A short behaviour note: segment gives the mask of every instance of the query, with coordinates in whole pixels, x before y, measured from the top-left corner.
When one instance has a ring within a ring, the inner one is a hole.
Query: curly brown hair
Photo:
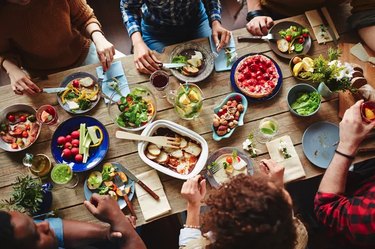
[[[296,239],[296,230],[293,221],[292,208],[283,189],[278,187],[262,176],[254,176],[238,175],[219,189],[212,192],[206,202],[210,209],[202,218],[204,231],[212,231],[215,237],[215,242],[208,247],[213,249],[232,248],[240,249],[244,248],[261,249],[273,248],[284,249],[290,249],[294,248]]]

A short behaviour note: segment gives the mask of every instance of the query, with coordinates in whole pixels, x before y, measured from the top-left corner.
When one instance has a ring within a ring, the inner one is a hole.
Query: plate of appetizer
[[[36,110],[29,105],[21,104],[17,104],[15,105],[9,106],[1,111],[0,120],[0,148],[6,151],[12,152],[16,152],[21,151],[31,146],[37,139],[40,133],[41,129],[41,125],[37,122],[36,117]]]
[[[120,128],[127,131],[139,131],[143,129],[155,118],[157,110],[156,101],[155,97],[148,88],[139,86],[137,86],[131,89],[130,93],[123,95],[120,87],[118,94],[116,91],[112,94],[110,102],[108,106],[108,111],[109,115],[115,124]],[[121,92],[121,95],[118,101],[114,101],[116,100]]]
[[[244,153],[240,151],[234,147],[225,147],[218,150],[211,154],[207,161],[206,166],[206,171],[205,175],[212,187],[219,188],[221,184],[228,180],[232,177],[241,174],[253,175],[254,171],[253,163],[249,157]]]
[[[172,74],[181,81],[194,83],[202,81],[208,77],[212,72],[214,68],[214,58],[211,52],[199,45],[195,43],[184,43],[184,44],[177,46],[173,49],[171,53],[170,58],[171,63],[183,63],[186,65],[178,69],[171,69]]]
[[[334,155],[339,139],[339,127],[333,123],[322,121],[313,124],[306,129],[303,135],[302,140],[302,145],[304,153],[310,162],[319,167],[324,169],[328,168],[329,165]]]
[[[76,116],[65,121],[58,126],[52,137],[51,148],[52,155],[57,163],[62,163],[70,165],[74,172],[81,172],[92,169],[100,163],[104,159],[109,147],[109,135],[104,125],[94,118],[87,116]]]
[[[308,29],[295,22],[286,21],[284,22],[280,22],[276,24],[270,29],[269,33],[273,34],[276,39],[269,40],[269,44],[271,49],[279,56],[285,58],[290,59],[299,54],[307,54],[311,47],[311,40],[310,33]]]
[[[221,139],[230,137],[234,131],[237,126],[241,126],[245,123],[243,121],[245,113],[246,113],[248,104],[247,100],[245,96],[239,93],[229,93],[225,98],[219,105],[214,108],[214,112],[213,123],[211,127],[213,134],[213,139],[216,141],[220,141]]]
[[[204,138],[198,134],[187,128],[170,121],[164,120],[159,120],[150,124],[141,134],[145,136],[164,136],[175,137],[179,139],[180,144],[177,148],[161,147],[151,143],[145,142],[140,142],[138,145],[138,153],[140,157],[145,163],[159,171],[170,176],[180,179],[185,180],[195,176],[203,169],[208,156],[208,145]]]
[[[123,197],[125,192],[127,194],[130,201],[133,199],[135,192],[135,185],[134,181],[129,178],[123,171],[123,166],[119,163],[114,162],[110,163],[106,163],[102,166],[101,171],[94,171],[89,174],[84,183],[84,193],[86,200],[90,200],[93,193],[97,193],[100,195],[108,195],[117,201],[120,208],[121,209],[125,208],[127,204],[126,203]],[[120,190],[118,186],[114,183],[114,178],[117,174],[120,177],[125,186],[123,191]]]
[[[86,113],[92,109],[99,103],[100,97],[101,88],[97,80],[93,75],[83,72],[78,72],[70,75],[65,78],[59,87],[64,87],[67,89],[62,92],[58,94],[58,103],[68,112],[74,114],[81,114]]]
[[[234,90],[243,94],[247,97],[250,102],[260,102],[268,100],[274,97],[279,91],[282,85],[282,73],[280,67],[274,60],[267,56],[262,54],[255,54],[251,53],[241,57],[233,64],[230,77],[231,83]]]

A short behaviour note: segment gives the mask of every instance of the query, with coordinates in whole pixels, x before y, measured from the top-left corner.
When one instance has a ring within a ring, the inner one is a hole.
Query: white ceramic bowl
[[[188,137],[200,143],[202,150],[198,160],[194,168],[190,173],[186,175],[180,174],[168,168],[153,161],[146,157],[145,152],[146,147],[147,149],[148,142],[140,142],[138,145],[138,153],[140,157],[146,164],[163,173],[176,178],[184,180],[191,178],[199,174],[204,167],[206,163],[208,156],[208,145],[204,138],[195,132],[182,126],[170,121],[164,120],[158,120],[150,124],[143,130],[142,135],[150,136],[155,133],[158,128],[168,128],[173,131],[180,135]]]

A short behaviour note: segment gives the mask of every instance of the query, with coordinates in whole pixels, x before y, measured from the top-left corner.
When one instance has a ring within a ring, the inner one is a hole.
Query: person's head
[[[216,241],[209,248],[221,249],[222,248],[233,248],[240,249],[244,248],[261,249],[273,248],[284,249],[290,249],[294,248],[296,237],[296,230],[293,222],[293,218],[291,200],[289,194],[282,188],[276,186],[270,179],[263,176],[247,176],[242,174],[233,178],[227,183],[223,184],[221,188],[212,192],[206,202],[209,207],[209,211],[203,215],[203,230],[212,232]]]
[[[31,249],[57,249],[57,239],[53,231],[49,228],[49,223],[45,221],[38,223],[36,223],[28,216],[19,212],[8,212],[0,211],[0,242],[2,246],[1,248],[10,249],[22,249],[26,248]]]

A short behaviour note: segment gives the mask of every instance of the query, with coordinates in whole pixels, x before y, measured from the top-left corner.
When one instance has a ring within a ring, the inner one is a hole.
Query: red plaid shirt
[[[319,221],[331,230],[335,234],[345,236],[352,244],[357,246],[375,248],[375,175],[373,175],[360,184],[360,187],[346,196],[337,194],[317,192],[314,202],[315,206],[315,213]]]

